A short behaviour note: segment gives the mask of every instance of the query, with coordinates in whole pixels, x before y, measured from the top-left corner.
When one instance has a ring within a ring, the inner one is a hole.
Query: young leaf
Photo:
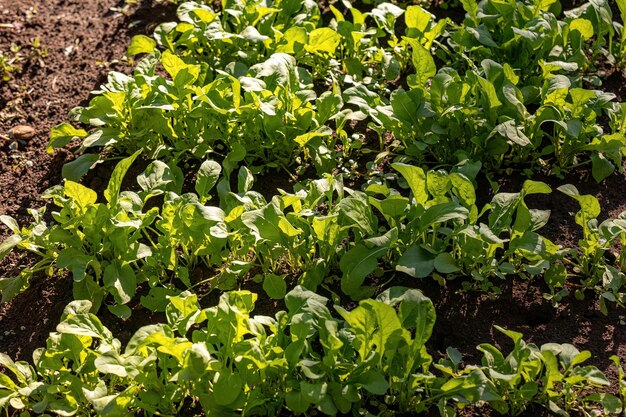
[[[134,271],[130,265],[124,263],[117,261],[110,264],[104,269],[103,280],[106,287],[113,295],[118,303],[123,304],[128,303],[135,294],[137,285],[137,280]]]
[[[590,157],[592,164],[592,175],[595,181],[599,183],[604,179],[611,175],[614,172],[615,168],[614,164],[603,155],[604,154],[593,152]]]
[[[126,56],[129,57],[143,53],[147,53],[150,54],[154,52],[156,47],[156,42],[155,40],[144,35],[137,35],[132,38],[131,43],[126,53]]]
[[[198,195],[201,199],[206,199],[209,195],[210,190],[214,187],[218,180],[222,169],[220,164],[211,160],[207,160],[201,164],[197,174],[195,188]]]
[[[591,195],[580,195],[576,187],[570,184],[568,184],[558,187],[558,190],[578,201],[582,209],[576,213],[575,218],[576,223],[586,229],[589,221],[598,217],[601,211],[601,208],[597,198]]]
[[[308,51],[315,54],[335,56],[334,54],[341,41],[341,36],[331,28],[325,27],[315,29],[309,34],[309,38],[305,48]]]
[[[213,383],[213,393],[215,402],[220,405],[226,406],[237,400],[243,389],[243,382],[240,375],[232,373],[228,368],[224,368],[220,372],[216,373],[216,377]]]
[[[62,170],[62,177],[65,179],[78,182],[83,175],[85,174],[98,163],[101,162],[99,154],[84,154],[79,157],[75,160],[70,162],[63,165]]]
[[[95,203],[97,199],[97,193],[94,191],[78,183],[71,181],[66,181],[64,187],[64,194],[68,197],[72,199],[80,208],[85,208],[90,205]]]
[[[470,15],[471,19],[475,22],[477,21],[477,16],[479,9],[479,8],[478,4],[476,0],[461,0],[461,4],[462,4],[464,10]]]
[[[436,270],[440,273],[445,274],[453,273],[459,271],[460,269],[456,264],[454,259],[450,253],[441,253],[434,259],[434,266]]]
[[[344,293],[349,295],[355,293],[362,285],[366,277],[374,271],[378,265],[378,258],[385,254],[388,248],[384,247],[377,247],[369,249],[363,245],[357,245],[345,254],[340,261],[340,268],[343,273],[341,281],[341,288]]]
[[[407,274],[416,278],[424,278],[430,275],[433,271],[435,267],[435,255],[431,253],[419,246],[413,246],[406,250],[399,260],[396,266],[396,270]]]
[[[12,235],[0,243],[0,260],[4,259],[8,253],[10,253],[13,248],[19,243],[23,240],[22,239],[19,235]]]
[[[366,390],[373,394],[378,395],[384,395],[387,391],[389,387],[389,384],[383,375],[379,372],[373,370],[369,370],[359,377],[358,381]]]
[[[245,166],[241,166],[239,170],[238,177],[238,192],[242,194],[246,193],[251,189],[254,182],[254,177],[251,171]]]
[[[54,149],[60,148],[68,144],[73,138],[77,137],[81,138],[87,136],[87,132],[82,129],[77,129],[68,123],[63,123],[52,128],[50,135],[50,140],[46,149],[48,153],[52,153]]]
[[[146,169],[144,172],[137,177],[137,182],[144,192],[154,195],[160,194],[166,191],[168,184],[177,181],[169,166],[163,162],[157,160],[152,162]]]
[[[120,191],[123,179],[126,173],[134,161],[141,152],[141,150],[138,150],[132,155],[124,159],[118,163],[111,174],[111,178],[105,191],[104,192],[105,199],[113,206],[117,203],[118,196]]]
[[[263,284],[263,288],[269,297],[273,299],[283,299],[285,296],[287,288],[287,285],[283,277],[273,274],[269,274],[264,277]]]
[[[414,87],[425,87],[428,80],[436,75],[437,69],[431,52],[422,45],[417,39],[409,38],[403,38],[411,45],[412,51],[412,62],[416,70]]]
[[[432,15],[419,6],[415,6],[411,5],[406,8],[405,16],[405,20],[407,28],[417,29],[420,32],[424,33],[426,30],[431,20]]]
[[[402,163],[393,163],[392,167],[399,172],[407,182],[417,203],[423,205],[428,199],[426,176],[423,170],[419,167],[414,166]]]

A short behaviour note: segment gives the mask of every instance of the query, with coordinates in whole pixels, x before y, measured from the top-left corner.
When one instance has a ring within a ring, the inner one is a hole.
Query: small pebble
[[[9,135],[12,139],[19,140],[28,140],[35,136],[36,130],[30,126],[22,125],[18,125],[14,127],[9,131]]]

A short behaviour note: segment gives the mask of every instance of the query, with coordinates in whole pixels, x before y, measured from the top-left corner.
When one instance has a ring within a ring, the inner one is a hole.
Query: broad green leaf
[[[429,339],[432,333],[436,320],[436,312],[432,301],[418,290],[401,287],[393,287],[380,294],[376,299],[397,309],[400,320],[404,329],[415,329],[412,350],[419,351]]]
[[[300,384],[301,392],[308,398],[311,403],[315,404],[319,404],[322,400],[326,394],[327,386],[325,383],[309,383],[302,381]]]
[[[168,184],[176,182],[176,179],[169,166],[163,162],[157,160],[152,162],[146,169],[144,172],[137,177],[137,182],[143,191],[155,195],[165,192],[168,188]]]
[[[89,275],[85,275],[81,281],[74,281],[73,290],[72,289],[74,300],[84,300],[89,302],[90,304],[91,311],[96,312],[100,309],[103,300],[106,294],[105,289],[101,287],[99,282]]]
[[[419,6],[410,5],[406,8],[405,17],[406,26],[409,28],[416,29],[422,33],[426,32],[426,28],[427,29],[432,17],[432,15]]]
[[[403,38],[411,45],[412,51],[412,62],[416,71],[415,78],[415,83],[417,87],[425,87],[428,80],[436,75],[437,69],[431,52],[422,45],[418,40],[411,38]]]
[[[371,207],[365,194],[360,192],[355,192],[352,196],[345,198],[338,203],[339,211],[339,223],[343,226],[355,226],[362,230],[365,234],[370,236],[375,235],[378,228],[378,224]]]
[[[584,402],[593,402],[601,404],[605,411],[610,414],[620,414],[625,406],[620,399],[613,395],[606,393],[593,393],[586,396],[581,400]]]
[[[268,59],[261,63],[255,65],[250,69],[255,72],[257,78],[262,78],[267,82],[271,81],[272,83],[266,86],[271,89],[275,86],[279,85],[281,86],[289,84],[292,80],[291,78],[295,76],[297,62],[293,56],[282,53],[276,53],[271,55]],[[261,108],[265,113],[273,115],[274,109],[266,111],[262,108]],[[239,82],[236,78],[233,82]],[[275,82],[279,84],[272,84]]]
[[[522,189],[526,195],[535,194],[549,194],[553,191],[550,186],[543,182],[530,180],[525,180]]]
[[[102,354],[95,359],[94,364],[97,370],[102,373],[107,374],[113,374],[119,377],[124,378],[128,376],[126,369],[123,362],[123,358],[115,351],[107,351]]]
[[[576,187],[570,184],[568,184],[558,187],[558,190],[578,201],[582,209],[576,213],[575,218],[577,224],[587,229],[589,220],[595,219],[600,215],[601,209],[598,199],[591,195],[580,195]]]
[[[161,63],[165,69],[170,75],[175,82],[179,80],[178,76],[183,70],[188,72],[183,79],[188,83],[193,83],[199,75],[200,65],[188,65],[178,56],[166,49],[161,56]]]
[[[261,34],[255,27],[251,26],[248,26],[238,35],[245,39],[251,42],[256,43],[260,43],[268,39],[269,39],[269,37]]]
[[[512,239],[510,245],[510,250],[515,251],[520,250],[527,251],[531,254],[535,254],[539,256],[545,252],[545,245],[541,236],[536,233],[530,231],[526,231],[523,235]]]
[[[129,302],[135,294],[137,285],[137,281],[135,273],[131,266],[127,264],[122,264],[119,260],[108,265],[104,270],[103,279],[105,286],[113,295],[118,303],[125,304]]]
[[[451,187],[450,175],[446,171],[442,170],[433,170],[427,172],[427,188],[429,193],[433,196],[445,196]]]
[[[594,179],[599,183],[603,180],[609,176],[614,172],[615,168],[614,164],[603,155],[604,154],[593,152],[590,156],[592,163],[592,175]]]
[[[479,9],[479,8],[478,4],[476,0],[461,0],[461,5],[462,3],[463,8],[469,15],[472,19],[473,21],[477,21],[477,16]]]
[[[482,89],[482,93],[487,103],[488,109],[493,111],[500,107],[502,103],[499,99],[493,83],[481,77],[478,77],[478,81]]]
[[[379,202],[379,208],[383,215],[396,219],[401,217],[409,206],[409,200],[402,196],[395,194],[396,195],[391,195],[385,199]]]
[[[369,370],[359,377],[358,382],[369,392],[376,395],[383,395],[388,391],[389,385],[383,374],[374,370]]]
[[[316,117],[321,126],[322,125],[335,116],[343,106],[343,102],[341,94],[336,94],[331,91],[326,91],[317,98],[316,103],[317,112]],[[295,139],[298,143],[298,138],[303,135],[300,135]]]
[[[112,335],[108,329],[104,327],[98,318],[92,314],[77,314],[75,315],[70,315],[57,325],[56,330],[57,332],[61,333],[92,337],[107,340],[112,340]]]
[[[199,310],[198,300],[197,295],[190,292],[191,291],[186,291],[178,295],[168,297],[170,303],[166,309],[166,314],[169,324],[173,326],[180,324],[184,320],[195,315]]]
[[[280,220],[283,216],[274,205],[268,204],[263,208],[246,212],[241,215],[241,220],[251,231],[257,240],[264,239],[274,243],[284,244],[285,242],[283,233],[280,227]]]
[[[129,57],[137,55],[143,53],[149,54],[154,53],[156,46],[156,41],[148,36],[142,35],[137,35],[132,38],[131,43],[126,53],[126,56]]]
[[[241,166],[239,170],[238,177],[238,192],[242,194],[246,193],[251,189],[254,182],[254,177],[251,171],[245,166]]]
[[[417,203],[423,205],[428,199],[426,176],[423,170],[419,167],[414,166],[402,163],[393,163],[392,167],[402,175],[407,182]]]
[[[438,223],[443,223],[455,219],[466,219],[470,212],[464,207],[453,201],[435,205],[430,207],[420,216],[419,221],[420,230],[425,231],[429,228]]]
[[[1,303],[7,302],[14,298],[18,294],[25,290],[28,286],[28,278],[25,274],[21,274],[11,278],[0,278],[0,291],[2,295]],[[0,246],[0,250],[2,249]]]
[[[594,36],[594,31],[592,22],[586,19],[578,18],[571,21],[569,26],[571,31],[578,31],[581,35],[584,40],[587,40]]]
[[[277,53],[285,53],[293,55],[297,52],[297,45],[301,45],[299,46],[302,47],[307,43],[307,30],[303,27],[297,26],[293,26],[288,28],[284,34],[279,44],[277,45],[276,50]]]
[[[472,183],[465,175],[458,173],[451,173],[449,176],[453,189],[455,193],[459,198],[465,207],[470,207],[476,203],[476,192],[474,187]]]
[[[623,24],[626,24],[626,0],[616,0],[616,3],[619,9],[621,18]]]
[[[68,144],[72,140],[77,137],[82,138],[87,136],[87,132],[82,129],[77,129],[68,123],[63,123],[52,128],[50,135],[50,139],[47,148],[47,152],[50,153],[55,149],[60,148]]]
[[[487,378],[481,370],[474,370],[468,375],[450,379],[440,387],[441,392],[452,398],[462,398],[465,403],[473,403],[481,401],[501,401],[502,397],[497,391],[495,386]]]
[[[340,260],[340,268],[343,273],[341,281],[341,288],[344,293],[349,295],[355,293],[361,286],[368,275],[374,272],[378,265],[378,259],[386,253],[389,248],[383,247],[377,247],[370,249],[361,244],[359,244],[346,253]]]
[[[108,309],[110,313],[120,318],[125,320],[131,317],[132,313],[132,312],[131,308],[127,305],[121,304],[114,304],[112,305],[107,305],[107,309]]]
[[[286,296],[287,285],[283,277],[278,275],[273,274],[269,274],[264,277],[263,284],[263,288],[269,297],[273,299],[282,299]]]
[[[552,5],[558,1],[559,0],[535,0],[536,8],[539,10],[544,11],[548,11]]]
[[[308,409],[310,405],[310,401],[306,395],[299,391],[288,391],[285,396],[285,400],[287,408],[297,415],[305,413]]]
[[[299,285],[289,292],[285,297],[285,305],[291,317],[302,312],[312,312],[320,317],[326,317],[329,313],[326,305],[328,299]]]
[[[299,135],[294,138],[294,141],[303,147],[307,145],[311,140],[320,137],[325,138],[329,136],[329,133],[325,132],[321,132],[316,131],[312,132],[309,132]]]
[[[335,52],[341,41],[341,36],[333,29],[326,27],[314,29],[309,35],[309,39],[305,47],[308,52],[323,55],[334,56]]]
[[[415,126],[419,126],[419,110],[418,103],[413,100],[411,96],[411,91],[419,91],[417,90],[412,90],[408,93],[402,89],[398,89],[393,92],[391,96],[391,104],[393,111],[394,117],[398,117],[399,121],[405,124]]]
[[[222,169],[220,164],[215,161],[207,160],[202,163],[197,173],[195,187],[196,192],[201,199],[208,199],[210,190],[214,187],[218,180]]]
[[[434,266],[436,270],[440,273],[444,274],[448,274],[460,271],[460,269],[457,265],[454,259],[450,253],[441,253],[434,259]]]
[[[91,261],[98,262],[92,255],[86,254],[82,251],[76,248],[68,247],[60,251],[57,261],[57,266],[60,268],[67,268],[71,271],[75,282],[82,281],[85,277],[86,269]]]
[[[407,274],[416,278],[424,278],[430,275],[433,271],[435,267],[434,264],[436,256],[423,248],[419,246],[413,246],[406,250],[399,260],[396,266],[396,270]]]
[[[18,223],[15,218],[12,217],[7,215],[0,215],[0,222],[4,224],[6,226],[15,234],[19,234],[20,232],[20,227]]]
[[[524,133],[522,127],[516,125],[514,120],[510,120],[496,126],[491,134],[496,133],[496,132],[507,139],[514,144],[521,146],[527,146],[531,144],[530,140]]]
[[[13,248],[22,241],[22,238],[18,235],[12,235],[10,236],[0,243],[0,260],[4,259],[8,253],[10,253]]]
[[[154,325],[150,325],[144,326],[138,329],[132,336],[127,344],[123,355],[127,356],[134,355],[137,351],[152,334],[157,333],[162,333],[168,337],[173,337],[173,331],[168,325],[161,323]]]
[[[63,165],[62,170],[62,177],[65,179],[78,182],[83,175],[85,174],[98,163],[101,161],[99,154],[85,154],[72,161]]]
[[[167,297],[175,295],[176,293],[175,291],[162,287],[152,287],[146,296],[141,296],[140,301],[142,305],[152,311],[164,312],[169,302]]]
[[[244,385],[240,375],[232,372],[226,368],[217,373],[213,385],[213,393],[215,402],[220,405],[226,406],[236,401],[240,394],[242,394]]]
[[[78,183],[71,181],[66,180],[64,187],[64,194],[71,199],[81,208],[83,209],[97,201],[97,193],[94,191]]]
[[[492,209],[488,216],[489,222],[489,226],[495,235],[499,235],[502,230],[511,225],[515,211],[521,200],[521,193],[498,193],[493,198],[491,204]]]
[[[212,360],[211,355],[208,350],[206,342],[198,342],[193,344],[185,357],[185,361],[181,376],[185,379],[196,379],[201,377],[204,375]]]
[[[141,150],[138,150],[132,155],[122,160],[117,164],[112,173],[107,187],[104,193],[105,198],[112,206],[116,206],[123,179],[126,173],[134,161],[141,152]]]
[[[382,361],[383,356],[392,357],[402,336],[402,329],[400,321],[394,308],[379,301],[368,299],[360,302],[358,307],[349,312],[338,306],[335,307],[338,312],[350,326],[358,341],[357,348],[362,361],[369,356],[372,351],[379,352],[378,361]]]

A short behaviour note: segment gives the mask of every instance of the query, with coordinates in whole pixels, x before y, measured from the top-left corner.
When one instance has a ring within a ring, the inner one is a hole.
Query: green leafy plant
[[[196,296],[187,292],[170,298],[166,310],[167,322],[141,327],[122,350],[121,344],[91,311],[90,301],[74,301],[66,307],[56,331],[50,335],[45,348],[37,349],[33,355],[34,366],[0,355],[4,370],[0,377],[0,408],[40,414],[48,412],[64,416],[95,414],[102,416],[129,415],[139,411],[155,414],[222,415],[277,415],[283,410],[298,416],[313,411],[329,416],[376,409],[388,416],[409,412],[426,412],[438,407],[442,415],[454,415],[454,408],[486,402],[498,411],[516,415],[531,401],[563,414],[570,410],[602,407],[607,413],[620,411],[619,399],[611,395],[596,393],[579,396],[581,388],[608,385],[606,377],[594,367],[579,365],[589,357],[589,352],[579,352],[571,345],[546,344],[540,349],[523,341],[519,333],[500,329],[514,340],[516,346],[507,357],[490,344],[479,345],[484,355],[482,365],[460,368],[458,352],[449,347],[449,357],[434,365],[425,345],[431,334],[436,319],[433,304],[418,291],[395,287],[384,292],[375,300],[364,300],[351,312],[335,307],[343,319],[336,319],[326,306],[328,299],[297,286],[285,298],[286,309],[273,316],[251,316],[257,296],[244,290],[224,293],[215,307],[200,309]],[[443,376],[434,375],[434,368]]]
[[[505,357],[495,346],[488,344],[479,344],[478,349],[483,352],[482,365],[486,376],[491,380],[501,396],[501,401],[491,401],[489,405],[504,415],[519,415],[532,403],[540,403],[557,415],[566,415],[573,410],[583,407],[587,403],[601,403],[606,413],[617,413],[621,411],[620,400],[611,394],[584,394],[584,391],[592,387],[604,387],[610,385],[605,375],[594,366],[580,365],[591,357],[590,351],[580,351],[570,344],[547,343],[539,347],[533,344],[527,344],[522,338],[522,334],[495,326],[497,329],[512,339],[515,345],[512,351]]]
[[[573,271],[581,276],[582,289],[577,291],[577,297],[584,297],[584,289],[593,289],[600,297],[600,307],[602,312],[607,313],[606,301],[614,302],[618,305],[623,306],[626,300],[626,294],[623,288],[626,281],[625,271],[626,261],[623,245],[626,237],[626,225],[623,212],[617,219],[609,219],[599,224],[597,218],[600,214],[601,208],[597,199],[591,195],[580,195],[575,186],[568,184],[558,187],[560,191],[576,200],[580,205],[580,209],[575,216],[575,221],[583,229],[583,237],[573,251],[572,256]],[[607,258],[616,242],[620,242],[620,249],[617,254],[615,264]]]

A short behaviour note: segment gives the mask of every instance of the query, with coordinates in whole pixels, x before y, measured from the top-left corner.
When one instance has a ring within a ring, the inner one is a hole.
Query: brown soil
[[[0,0],[0,51],[8,51],[12,43],[21,46],[26,53],[34,38],[38,38],[47,55],[42,57],[43,67],[36,59],[24,60],[21,72],[8,82],[0,82],[0,134],[5,135],[16,125],[27,125],[36,129],[37,133],[31,140],[17,143],[17,150],[12,149],[10,140],[0,139],[0,214],[14,216],[23,227],[31,221],[26,209],[41,207],[46,203],[39,197],[44,190],[60,182],[61,166],[73,156],[64,149],[48,155],[46,148],[50,129],[57,124],[68,121],[68,113],[73,107],[85,103],[91,91],[97,88],[106,78],[106,74],[112,70],[127,72],[132,68],[122,59],[132,36],[137,33],[150,32],[156,23],[174,18],[173,7],[153,6],[147,1],[127,15],[111,9],[125,4],[115,0],[87,1],[75,0]],[[48,333],[54,330],[64,306],[72,299],[71,280],[61,275],[46,279],[36,279],[31,288],[8,304],[0,306],[0,350],[14,358],[29,359],[33,349],[44,345]],[[11,256],[0,263],[0,276],[8,276],[24,267],[30,260]],[[7,228],[0,224],[0,242],[9,235]]]
[[[6,134],[14,125],[23,124],[36,128],[38,134],[28,142],[20,143],[17,151],[11,150],[9,141],[0,138],[0,213],[14,216],[23,226],[30,221],[25,209],[45,205],[39,196],[47,188],[60,182],[61,165],[73,156],[66,150],[49,155],[45,150],[50,127],[68,120],[67,111],[88,99],[89,92],[98,86],[110,70],[128,71],[130,67],[121,60],[132,35],[139,32],[149,32],[156,22],[172,19],[172,8],[157,7],[148,2],[128,16],[110,9],[121,4],[114,0],[0,0],[0,48],[4,52],[13,43],[26,46],[37,36],[48,53],[42,68],[36,61],[24,63],[23,72],[10,82],[0,84],[0,134]],[[608,361],[610,354],[617,354],[626,361],[626,326],[622,324],[626,310],[611,308],[607,317],[600,314],[592,296],[580,301],[570,297],[556,309],[541,295],[547,290],[538,282],[512,280],[502,283],[502,294],[494,299],[483,293],[460,293],[458,281],[441,288],[431,281],[416,281],[397,275],[394,283],[421,288],[435,303],[439,317],[429,348],[436,357],[443,355],[449,345],[463,352],[466,363],[477,363],[481,358],[475,347],[481,343],[491,343],[506,350],[511,348],[511,342],[493,328],[494,324],[524,333],[526,340],[539,344],[549,342],[572,343],[580,349],[589,349],[593,355],[591,362],[614,378],[615,374]],[[8,304],[0,306],[0,350],[15,359],[29,360],[33,350],[44,345],[48,333],[54,330],[64,306],[72,299],[72,280],[65,275],[50,278],[38,277],[27,291]],[[579,209],[574,201],[556,191],[549,196],[532,197],[527,200],[530,207],[552,209],[551,221],[541,232],[556,242],[565,245],[575,245],[580,234],[571,214]],[[626,210],[626,177],[618,173],[600,185],[586,178],[544,179],[554,187],[571,182],[583,193],[597,195],[603,208],[602,219]],[[121,321],[103,310],[103,320],[121,340],[126,340],[139,326],[163,319],[162,315],[139,311],[128,321]],[[277,186],[290,191],[292,181],[282,173],[272,173],[257,181],[255,188],[269,198]],[[33,259],[11,256],[0,263],[0,276],[8,276],[31,263]],[[623,99],[626,83],[623,73],[613,71],[605,81],[605,87]],[[89,184],[99,189],[108,180],[106,169],[102,168],[90,175]],[[502,179],[502,191],[517,191],[524,178]],[[462,415],[487,415],[484,410],[470,409]],[[464,15],[456,9],[446,12],[458,20]],[[0,225],[0,241],[9,235],[7,229]],[[265,314],[270,313],[269,303],[261,303],[260,310]],[[543,415],[543,410],[533,410],[528,415]],[[262,288],[254,288],[262,296]]]

